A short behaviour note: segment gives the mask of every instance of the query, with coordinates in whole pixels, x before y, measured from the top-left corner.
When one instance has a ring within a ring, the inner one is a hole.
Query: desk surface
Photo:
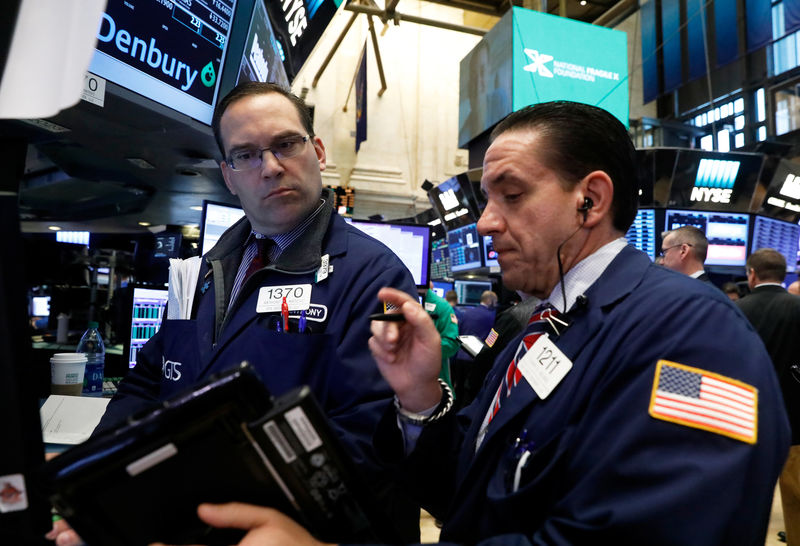
[[[77,344],[62,344],[40,341],[33,341],[32,345],[34,349],[39,349],[69,352],[75,352],[77,348]],[[123,345],[118,345],[105,346],[105,354],[118,355],[123,355]]]

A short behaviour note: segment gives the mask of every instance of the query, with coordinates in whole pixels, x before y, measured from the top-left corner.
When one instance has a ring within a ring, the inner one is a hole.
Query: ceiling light
[[[151,225],[149,222],[141,221],[137,223],[139,224],[138,225],[145,227],[147,227]]]
[[[48,226],[48,229],[52,231],[59,231],[61,228],[59,226],[53,225],[52,226]]]
[[[580,0],[580,4],[581,6],[585,6],[587,4],[587,0]]]
[[[190,210],[198,211],[202,211],[203,209],[203,207],[201,206],[194,206],[190,207]]]

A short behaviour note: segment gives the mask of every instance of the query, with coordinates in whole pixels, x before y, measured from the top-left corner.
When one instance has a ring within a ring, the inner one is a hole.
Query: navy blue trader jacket
[[[499,409],[478,451],[475,446],[479,428],[519,341],[519,336],[498,358],[474,404],[425,427],[408,459],[398,460],[403,450],[393,411],[387,411],[375,442],[387,459],[392,454],[403,470],[400,478],[412,483],[423,506],[444,523],[441,540],[473,544],[644,544],[763,545],[774,487],[789,448],[789,429],[776,377],[764,346],[746,319],[719,290],[655,265],[641,252],[626,246],[568,315],[572,324],[553,341],[574,366],[543,401],[524,378]],[[686,385],[714,385],[715,381],[743,391],[719,396],[735,399],[734,435],[723,434],[729,416],[696,418],[691,408],[715,401],[696,397]],[[677,414],[660,405],[678,390]],[[678,383],[659,380],[671,375],[682,378]]]
[[[382,286],[392,286],[417,297],[412,275],[397,256],[384,245],[348,224],[332,210],[330,202],[303,235],[281,254],[276,262],[253,274],[245,283],[230,310],[227,304],[247,236],[252,229],[245,217],[223,234],[215,247],[203,259],[193,310],[194,320],[165,320],[159,332],[139,351],[136,368],[120,383],[117,395],[111,401],[97,430],[110,428],[141,408],[144,402],[162,400],[213,374],[247,361],[253,365],[272,394],[278,396],[299,385],[308,385],[358,464],[375,467],[371,440],[385,404],[394,394],[379,373],[366,344],[370,334],[370,314],[380,310],[377,292]],[[290,313],[290,333],[279,333],[274,330],[281,313],[257,313],[256,308],[260,287],[312,284],[306,333],[298,333],[298,312]],[[321,260],[328,255],[328,275],[320,274]],[[418,537],[418,508],[414,516]],[[322,194],[330,201],[329,191]]]

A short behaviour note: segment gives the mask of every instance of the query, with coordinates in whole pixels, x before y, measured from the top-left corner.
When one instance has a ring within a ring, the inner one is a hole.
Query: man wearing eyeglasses
[[[377,290],[388,284],[416,297],[416,287],[409,271],[388,247],[349,225],[333,211],[333,192],[322,188],[321,173],[326,167],[326,152],[322,140],[315,135],[309,111],[302,100],[275,84],[247,83],[236,87],[218,103],[212,124],[223,159],[221,167],[226,186],[240,201],[246,215],[222,235],[214,248],[203,257],[192,312],[192,320],[167,321],[139,353],[137,365],[121,385],[98,428],[110,428],[140,407],[142,402],[166,398],[215,373],[247,361],[254,366],[270,391],[276,396],[301,385],[309,385],[353,457],[394,517],[394,528],[383,530],[385,539],[411,543],[419,538],[419,509],[396,494],[384,472],[372,458],[371,434],[380,417],[379,411],[392,394],[369,354],[370,315],[378,310]]]
[[[710,284],[710,280],[704,269],[704,264],[707,254],[708,242],[704,233],[699,229],[693,226],[683,226],[673,230],[662,233],[662,248],[661,257],[663,266]]]
[[[788,459],[779,480],[786,535],[788,544],[800,544],[800,335],[800,297],[789,293],[781,286],[786,274],[786,261],[783,255],[771,248],[763,248],[751,253],[746,262],[747,278],[751,293],[735,302],[757,331],[767,349],[777,372],[792,430],[792,445]]]

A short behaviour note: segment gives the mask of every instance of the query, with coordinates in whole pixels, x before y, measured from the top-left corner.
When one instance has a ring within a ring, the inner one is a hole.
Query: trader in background
[[[663,260],[662,265],[667,268],[679,272],[707,283],[712,284],[704,268],[708,247],[708,242],[704,233],[699,229],[693,226],[683,226],[674,230],[662,233],[662,249],[661,256]]]
[[[430,314],[440,336],[441,340],[441,371],[439,377],[445,381],[451,388],[453,388],[450,361],[459,349],[459,323],[454,311],[450,304],[444,299],[438,296],[433,290],[433,283],[431,282],[428,288],[424,293],[424,308]]]
[[[440,539],[449,543],[484,544],[764,544],[774,486],[788,452],[790,431],[769,357],[755,332],[726,296],[717,290],[655,266],[646,255],[628,245],[623,237],[635,216],[638,191],[634,150],[624,125],[600,108],[569,102],[537,104],[512,113],[495,128],[485,157],[481,184],[488,197],[478,231],[493,238],[506,286],[543,299],[547,303],[532,316],[526,331],[499,356],[475,403],[455,415],[450,392],[439,383],[440,341],[430,317],[412,296],[386,287],[378,297],[400,308],[404,322],[373,323],[370,347],[382,373],[397,394],[396,404],[388,404],[374,443],[387,462],[398,464],[398,477],[416,492],[426,510],[444,523]],[[305,530],[273,510],[242,505],[204,506],[198,512],[210,524],[251,529],[250,538],[297,544],[316,544]]]
[[[762,248],[752,253],[747,259],[746,265],[747,279],[751,292],[736,303],[755,328],[767,348],[778,376],[792,430],[792,444],[787,461],[779,480],[780,493],[788,545],[800,545],[800,296],[788,293],[781,284],[786,274],[786,261],[783,255],[771,248]]]
[[[190,320],[166,320],[157,334],[139,351],[137,365],[120,384],[118,394],[112,399],[98,429],[109,429],[149,403],[166,398],[215,373],[248,361],[254,366],[270,391],[277,396],[301,385],[309,385],[349,451],[395,519],[396,528],[382,530],[385,537],[414,542],[419,536],[419,507],[409,503],[390,486],[390,478],[372,457],[371,437],[385,402],[391,399],[392,392],[376,368],[367,346],[370,329],[369,315],[379,310],[376,295],[381,286],[392,285],[416,297],[416,288],[409,271],[388,247],[349,225],[334,212],[332,191],[322,189],[321,174],[327,164],[324,142],[315,134],[309,112],[302,100],[277,85],[250,82],[238,86],[219,102],[213,118],[213,128],[223,159],[221,167],[226,186],[240,201],[246,215],[222,235],[216,245],[202,259]],[[282,317],[282,296],[288,287],[302,287],[302,298]],[[305,327],[301,327],[301,310],[305,318]],[[289,330],[282,326],[287,317]]]

